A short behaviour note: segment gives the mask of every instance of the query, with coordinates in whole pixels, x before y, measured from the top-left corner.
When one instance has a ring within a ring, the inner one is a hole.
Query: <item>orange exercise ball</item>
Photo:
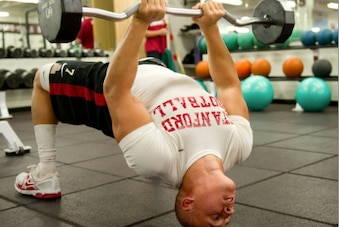
[[[238,74],[239,79],[240,78],[246,78],[250,76],[251,75],[251,71],[252,63],[247,59],[239,59],[234,63],[235,65],[236,70]]]
[[[196,64],[195,71],[196,75],[201,78],[206,78],[210,77],[209,67],[208,65],[208,61],[203,61],[205,60],[201,61]]]
[[[271,71],[271,65],[269,61],[263,58],[259,58],[261,59],[256,59],[252,64],[251,71],[253,75],[259,75],[268,77]]]
[[[303,71],[304,67],[304,65],[301,59],[296,57],[289,57],[283,62],[283,66],[282,68],[284,73],[286,77],[291,78],[296,78],[300,77]]]

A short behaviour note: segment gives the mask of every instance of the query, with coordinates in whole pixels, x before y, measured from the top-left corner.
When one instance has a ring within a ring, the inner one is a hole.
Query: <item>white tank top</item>
[[[179,148],[179,154],[174,162],[177,163],[171,163],[173,170],[164,170],[162,178],[170,179],[170,184],[178,187],[186,170],[197,160],[205,155],[212,154],[223,160],[225,171],[248,157],[252,148],[252,131],[249,122],[245,118],[238,116],[228,116],[224,108],[217,99],[201,88],[201,86],[193,79],[188,76],[174,72],[161,66],[149,65],[139,65],[137,74],[132,91],[145,105],[154,120],[156,126],[170,133],[178,140]]]

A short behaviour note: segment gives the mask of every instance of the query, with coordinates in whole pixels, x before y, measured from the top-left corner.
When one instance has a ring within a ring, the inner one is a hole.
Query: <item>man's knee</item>
[[[41,89],[40,76],[40,69],[38,69],[35,74],[35,75],[33,83],[33,87],[36,89]]]
[[[49,77],[51,69],[54,64],[46,64],[38,69],[35,76],[33,85],[34,87],[34,89],[41,89],[45,91],[49,92]]]
[[[45,90],[43,91],[49,92],[49,83],[47,79],[48,84],[46,84],[46,80],[44,86],[42,80],[44,81],[42,77],[41,79],[41,73],[42,73],[41,69],[38,69],[35,75],[33,85],[33,89],[38,90]]]

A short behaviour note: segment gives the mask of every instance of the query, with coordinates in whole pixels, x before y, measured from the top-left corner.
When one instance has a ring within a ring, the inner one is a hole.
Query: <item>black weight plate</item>
[[[39,54],[37,50],[36,49],[32,49],[31,52],[31,56],[32,58],[36,58],[39,57]]]
[[[0,48],[0,58],[5,58],[7,54],[6,49],[2,48]]]
[[[5,82],[8,88],[12,89],[16,89],[17,88],[21,85],[22,81],[22,78],[18,75],[16,73],[8,72],[5,75]]]
[[[15,48],[12,53],[12,57],[17,58],[22,58],[24,55],[23,50],[20,48]]]
[[[67,53],[66,50],[60,49],[56,49],[55,52],[55,57],[67,57]]]
[[[58,35],[59,31],[61,28],[62,14],[61,1],[55,1],[54,3],[51,1],[39,1],[38,6],[38,14],[39,24],[41,32],[45,38],[49,41],[55,40]]]
[[[26,48],[24,50],[24,57],[31,58],[37,58],[38,56],[39,55],[37,50],[36,49],[32,49]]]
[[[94,50],[88,49],[83,49],[82,54],[83,57],[94,57]]]
[[[264,44],[280,43],[284,43],[291,35],[294,27],[295,22],[294,17],[294,11],[288,6],[286,2],[282,1],[274,0],[262,0],[256,7],[253,14],[253,17],[263,18],[268,17],[272,20],[272,24],[268,25],[264,24],[256,24],[252,25],[252,31],[258,41]]]
[[[0,89],[2,89],[5,83],[5,75],[0,73]]]
[[[40,28],[43,35],[49,42],[54,43],[64,43],[74,41],[81,27],[82,9],[82,5],[81,0],[40,0],[38,4],[38,15]]]
[[[30,72],[26,72],[22,74],[23,85],[28,88],[32,88],[33,86],[34,77],[35,77],[34,73]]]
[[[45,54],[46,57],[53,57],[54,55],[54,50],[52,49],[46,49]]]

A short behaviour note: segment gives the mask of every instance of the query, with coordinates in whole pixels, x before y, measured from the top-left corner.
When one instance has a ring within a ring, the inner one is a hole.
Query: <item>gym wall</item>
[[[106,50],[114,50],[114,49],[116,45],[116,38],[115,23],[108,21],[96,18],[93,19],[94,23],[93,27],[95,44],[96,46]],[[92,0],[91,5],[96,8],[104,9],[109,11],[113,11],[114,9],[113,1]]]
[[[332,66],[332,70],[331,75],[332,79],[327,81],[332,91],[332,101],[338,101],[338,82],[336,78],[338,77],[338,49],[334,47],[330,48],[318,48],[316,49],[302,48],[302,42],[295,40],[289,44],[299,48],[288,50],[273,50],[274,44],[272,50],[259,51],[237,51],[230,53],[235,61],[241,58],[246,58],[253,62],[255,59],[264,58],[272,64],[270,76],[275,92],[274,98],[280,100],[294,100],[295,92],[300,81],[285,79],[282,67],[284,60],[290,57],[298,57],[303,61],[304,69],[301,77],[312,76],[313,73],[311,69],[314,62],[314,56],[320,59],[324,58],[330,61]],[[183,33],[179,30],[186,25],[192,24],[191,18],[176,17],[169,15],[169,24],[173,33],[178,52],[177,54],[182,60],[194,47],[196,38],[202,34],[198,31]],[[338,28],[338,15],[336,10],[331,13],[322,12],[320,6],[316,5],[307,19],[311,20],[306,22],[332,29]],[[252,11],[243,7],[232,7],[226,4],[225,7],[234,17],[240,18],[246,16],[252,16]],[[190,0],[186,1],[178,0],[168,0],[172,7],[183,8],[191,8],[199,0]],[[300,17],[305,17],[304,14],[295,13],[295,17],[296,23],[294,29],[307,30],[312,27],[307,28]],[[225,20],[220,20],[218,24],[221,32],[225,34],[230,32],[230,28],[231,24]],[[185,71],[193,76],[196,74],[192,65],[185,65]],[[251,26],[240,27],[247,28],[251,31]],[[202,57],[207,60],[207,54]]]
[[[25,7],[22,7],[22,2],[21,5],[18,5],[17,10],[11,10],[9,17],[0,17],[0,31],[3,30],[5,31],[5,46],[25,47],[27,46],[26,31],[25,25],[26,21],[25,15],[26,11],[32,9],[36,8],[36,4],[25,4]],[[38,34],[40,31],[38,24],[37,12],[33,12],[29,14],[29,23],[31,24],[29,34],[30,32],[30,38],[29,36],[31,47],[38,48],[43,46],[43,39],[42,35]],[[47,43],[48,46],[52,46],[51,44]],[[21,3],[13,3],[15,4],[19,4]],[[15,5],[12,7],[11,8],[15,7]]]
[[[237,52],[232,53],[234,60],[244,57],[248,58],[252,60],[263,57],[267,58],[273,66],[270,76],[275,77],[283,77],[282,68],[283,59],[293,56],[297,56],[301,58],[305,66],[302,76],[312,76],[311,68],[314,54],[318,54],[318,58],[325,58],[331,61],[333,67],[331,76],[338,77],[338,52],[337,48],[319,48],[317,53],[310,49],[305,48],[301,49],[276,51],[277,50],[263,51]],[[0,18],[0,27],[6,30],[14,28],[16,32],[6,32],[6,46],[12,45],[17,47],[26,46],[26,34],[24,26],[25,22],[25,12],[30,9],[34,8],[35,4],[25,4],[25,7],[19,7],[6,18]],[[192,24],[193,23],[190,17],[182,17],[169,15],[168,18],[170,29],[177,47],[174,53],[179,57],[178,61],[182,61],[186,54],[194,48],[196,39],[202,33],[198,30],[191,33],[183,34],[180,30],[183,26]],[[119,41],[127,26],[130,19],[114,23],[100,19],[94,19],[95,42],[102,48],[109,51],[113,51]],[[48,62],[57,60],[55,59],[42,58],[33,60],[31,59],[0,59],[0,68],[7,68],[14,71],[19,66],[25,66],[29,68],[38,67]],[[275,99],[283,99],[293,100],[296,87],[299,82],[286,80],[272,80],[272,83],[275,88]],[[94,7],[120,12],[129,7],[136,0],[104,0],[87,0],[85,4],[89,4]],[[316,16],[314,17],[315,23],[324,24],[324,20],[330,28],[338,28],[337,14],[326,14],[315,11]],[[34,26],[30,36],[30,43],[32,48],[41,48],[44,44],[43,39],[39,32],[39,26],[35,32]],[[191,8],[198,0],[168,0],[169,6],[180,8]],[[332,101],[338,101],[338,80],[328,82],[332,90]],[[230,12],[236,17],[251,16],[249,12],[241,7],[235,10],[230,8]],[[29,16],[29,24],[38,25],[37,13],[31,13]],[[219,24],[221,32],[230,32],[226,29],[230,25],[227,21],[221,20]],[[10,94],[19,92],[8,90],[7,95],[8,99],[17,99],[22,100],[22,97]],[[194,75],[194,65],[185,66],[186,73],[190,75]],[[144,57],[144,53],[143,44],[140,49],[140,57]],[[46,42],[47,48],[55,47],[55,44],[51,44]],[[67,49],[70,44],[62,44],[63,48]],[[26,91],[25,96],[30,97],[30,90]],[[298,42],[294,42],[290,45],[302,45]],[[107,57],[99,60],[108,61]],[[31,100],[27,100],[28,106]],[[296,24],[295,28],[301,27]],[[13,26],[8,25],[10,21]],[[96,59],[87,59],[90,60],[98,60]]]
[[[122,37],[130,22],[131,18],[126,19],[128,20],[121,21],[114,23],[115,29],[115,38],[116,40],[115,47],[117,43]],[[113,6],[114,12],[121,12],[128,8],[129,7],[134,3],[135,3],[135,0],[123,0],[125,1],[117,0],[112,0],[113,2]],[[140,58],[145,57],[144,45],[141,45],[140,49],[139,50],[139,56]],[[102,0],[98,0],[96,1],[100,1]]]

